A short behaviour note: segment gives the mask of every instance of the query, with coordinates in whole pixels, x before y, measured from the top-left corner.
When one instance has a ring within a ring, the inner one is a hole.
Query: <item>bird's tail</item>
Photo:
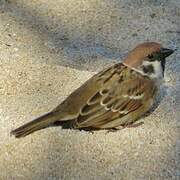
[[[23,137],[28,135],[34,132],[35,131],[45,128],[49,126],[55,122],[57,120],[58,120],[56,115],[51,112],[49,113],[44,115],[28,123],[23,125],[16,129],[12,131],[11,130],[11,134],[15,136],[17,138]]]

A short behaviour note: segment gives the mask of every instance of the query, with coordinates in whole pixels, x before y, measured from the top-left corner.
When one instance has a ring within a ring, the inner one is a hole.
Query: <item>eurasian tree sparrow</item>
[[[129,53],[122,63],[118,63],[102,71],[95,75],[73,92],[59,105],[55,109],[48,113],[10,132],[18,138],[23,137],[33,132],[55,124],[58,122],[65,128],[84,129],[119,129],[119,127],[126,127],[133,124],[152,107],[159,88],[163,79],[165,67],[165,58],[172,54],[174,50],[163,48],[160,43],[152,42],[146,42],[139,45]]]

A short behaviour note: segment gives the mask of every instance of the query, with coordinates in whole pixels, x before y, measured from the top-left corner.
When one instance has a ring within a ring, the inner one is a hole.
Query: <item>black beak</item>
[[[161,64],[163,71],[163,75],[164,77],[165,63],[166,63],[165,58],[171,55],[174,51],[175,50],[165,48],[161,48],[160,54],[162,55],[160,55],[161,59]]]
[[[163,57],[164,58],[165,58],[171,55],[174,51],[175,50],[164,48],[161,49],[161,54]]]

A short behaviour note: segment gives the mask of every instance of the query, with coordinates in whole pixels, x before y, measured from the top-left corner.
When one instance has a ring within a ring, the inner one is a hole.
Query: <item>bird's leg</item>
[[[80,131],[84,131],[91,134],[95,134],[94,133],[96,129],[90,127],[86,127],[84,128],[79,128]]]
[[[119,130],[121,130],[125,128],[134,128],[139,126],[143,124],[144,124],[144,122],[140,122],[138,123],[132,123],[124,125],[122,125],[112,128],[107,131],[107,133],[111,132],[115,132]]]
[[[132,128],[140,126],[141,125],[145,123],[143,122],[139,122],[137,123],[132,123],[122,126],[125,128]]]
[[[121,126],[116,127],[108,129],[107,132],[108,133],[112,132],[116,132],[116,131],[124,129],[125,127],[121,125]]]

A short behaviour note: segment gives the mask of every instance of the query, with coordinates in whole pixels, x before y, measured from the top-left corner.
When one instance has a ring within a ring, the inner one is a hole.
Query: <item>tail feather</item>
[[[28,135],[34,132],[35,131],[45,128],[51,125],[56,121],[58,120],[56,115],[51,112],[49,113],[44,115],[20,127],[12,131],[11,130],[11,134],[15,136],[16,138],[20,138]]]

